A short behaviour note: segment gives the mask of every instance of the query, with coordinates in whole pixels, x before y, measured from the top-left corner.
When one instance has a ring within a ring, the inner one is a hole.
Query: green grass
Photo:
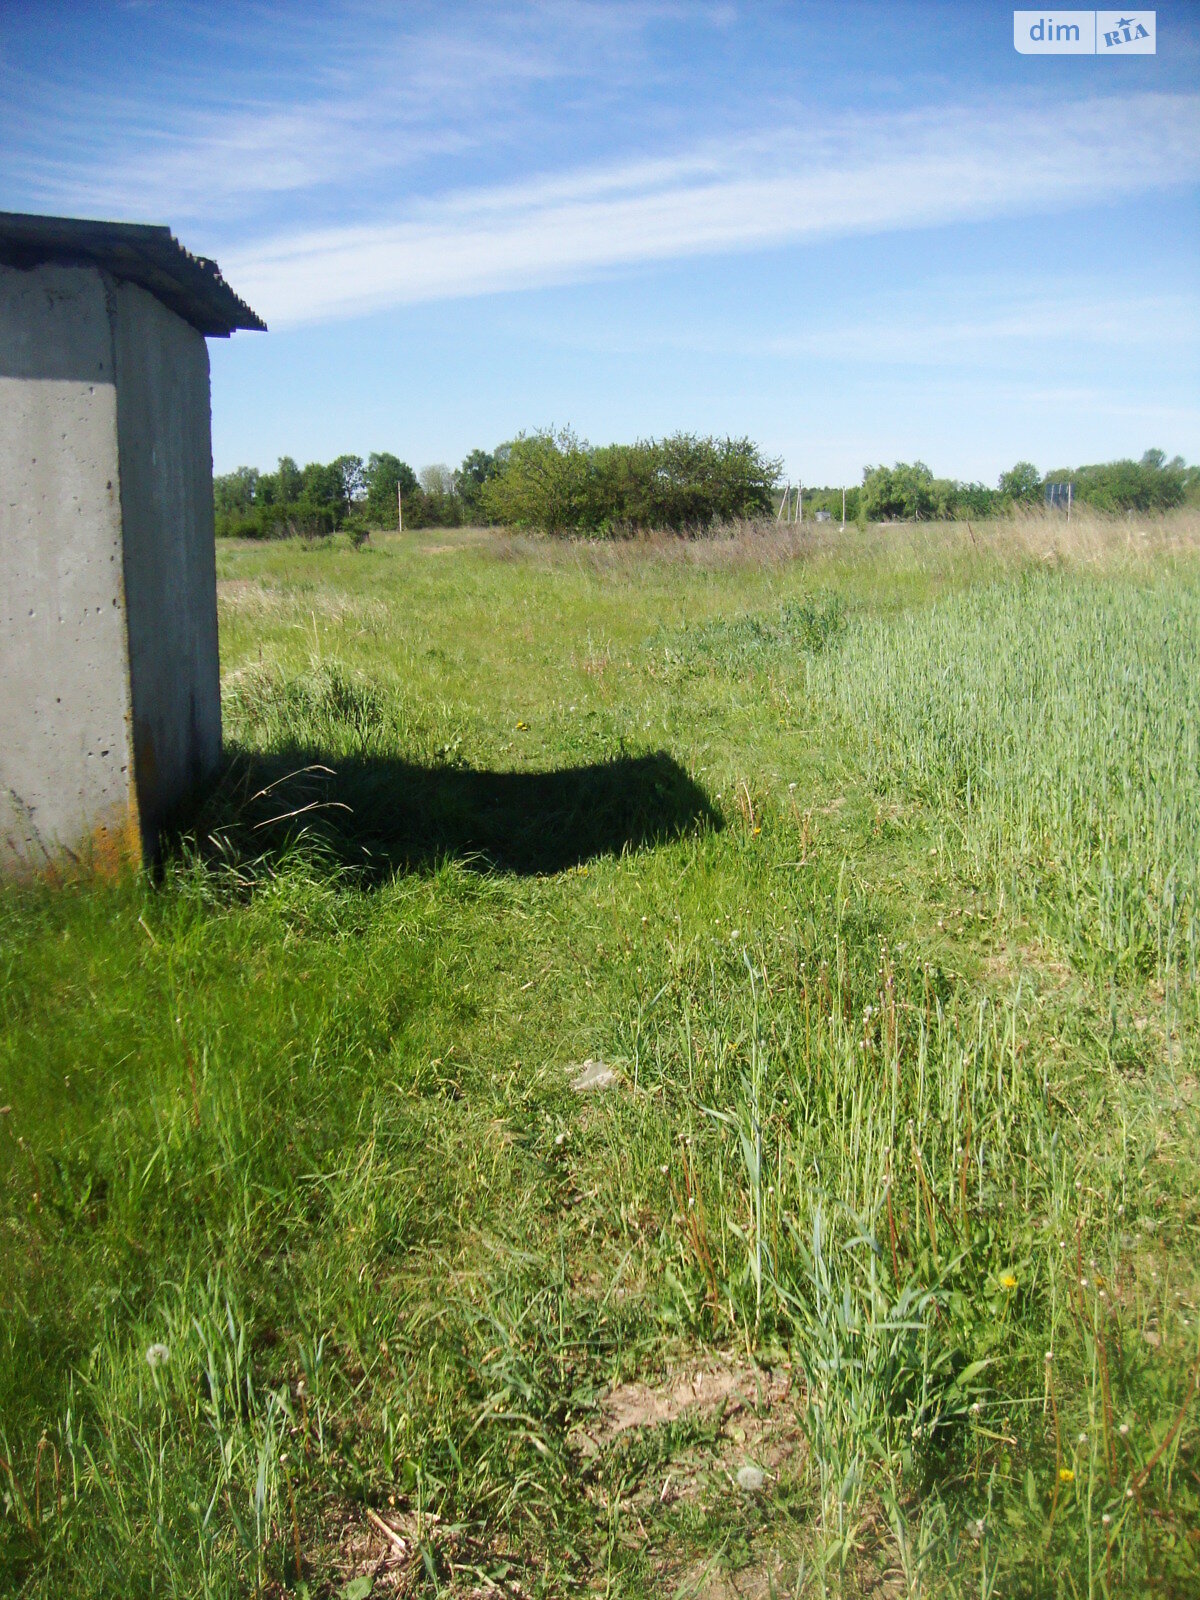
[[[1200,1585],[1198,958],[1200,571],[1192,522],[1149,525],[932,529],[593,547],[466,532],[383,539],[374,549],[220,546],[226,770],[152,881],[2,890],[0,906],[0,1592],[33,1595],[718,1593],[721,1572],[784,1594],[1188,1595]],[[605,1434],[606,1394],[636,1378],[653,1385],[721,1358],[789,1377],[769,1405]],[[614,1066],[616,1086],[576,1096],[568,1069],[588,1058]],[[763,1491],[747,1497],[730,1477],[747,1460],[769,1468]],[[402,1531],[393,1563],[371,1510]]]

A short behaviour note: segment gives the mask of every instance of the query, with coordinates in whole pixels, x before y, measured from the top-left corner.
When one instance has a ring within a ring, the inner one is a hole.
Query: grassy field
[[[367,548],[226,544],[218,549],[227,769],[152,881],[1,891],[0,935],[0,1592],[44,1596],[391,1595],[1192,1595],[1200,1591],[1200,1105],[1195,1067],[1200,1036],[1200,523],[1143,523],[744,532],[714,542],[560,546],[478,531],[379,537]]]

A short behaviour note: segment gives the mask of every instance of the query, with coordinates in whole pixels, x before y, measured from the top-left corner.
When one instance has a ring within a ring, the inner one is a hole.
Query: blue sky
[[[272,329],[211,342],[215,468],[393,449],[419,469],[538,426],[570,424],[595,443],[686,430],[751,435],[808,483],[858,481],[864,463],[921,457],[939,473],[991,481],[1019,457],[1049,468],[1160,448],[1200,458],[1200,5],[1158,6],[1158,54],[1125,59],[1021,56],[1013,48],[1012,7],[990,4],[635,3],[631,0],[235,5],[157,1],[0,5],[0,208],[167,222],[191,249],[213,257]]]

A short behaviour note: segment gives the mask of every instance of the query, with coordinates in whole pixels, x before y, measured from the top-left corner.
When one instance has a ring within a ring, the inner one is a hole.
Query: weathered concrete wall
[[[220,757],[220,731],[207,350],[202,336],[142,289],[114,282],[92,267],[46,266],[26,271],[0,267],[0,866],[32,871],[74,860],[105,866],[153,852],[159,824]]]
[[[141,848],[129,734],[130,703],[124,610],[114,350],[106,284],[93,269],[48,266],[27,272],[0,267],[0,864],[36,870],[60,860],[63,851],[106,858]]]
[[[221,743],[208,354],[204,337],[139,286],[127,283],[116,286],[115,342],[120,486],[136,783],[141,821],[148,842],[166,817],[219,762]]]

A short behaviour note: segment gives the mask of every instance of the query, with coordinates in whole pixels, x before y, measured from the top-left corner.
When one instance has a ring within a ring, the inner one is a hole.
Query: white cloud
[[[616,267],[696,255],[770,247],[807,239],[931,226],[1012,214],[1047,212],[1196,181],[1200,176],[1200,95],[1143,95],[1085,100],[1051,107],[1003,105],[841,120],[808,130],[789,129],[720,147],[708,144],[658,161],[587,168],[479,191],[458,191],[364,225],[281,234],[222,254],[230,280],[274,324],[283,325],[362,313],[393,305],[518,289],[576,280]]]
[[[350,0],[329,15],[295,13],[282,25],[277,9],[249,8],[239,24],[233,53],[227,23],[185,12],[162,57],[140,60],[136,82],[99,87],[96,78],[61,76],[51,56],[34,79],[0,66],[0,141],[20,165],[22,184],[47,204],[94,214],[204,220],[289,196],[311,208],[317,190],[334,191],[334,210],[354,212],[364,195],[433,157],[481,149],[538,133],[537,99],[552,87],[571,86],[582,104],[635,84],[646,65],[638,44],[647,27],[676,7],[569,0],[531,0],[502,8],[465,5],[433,15],[370,0]],[[207,60],[215,49],[222,58],[218,74],[179,72],[180,57]],[[698,10],[697,18],[719,26],[721,18]]]

